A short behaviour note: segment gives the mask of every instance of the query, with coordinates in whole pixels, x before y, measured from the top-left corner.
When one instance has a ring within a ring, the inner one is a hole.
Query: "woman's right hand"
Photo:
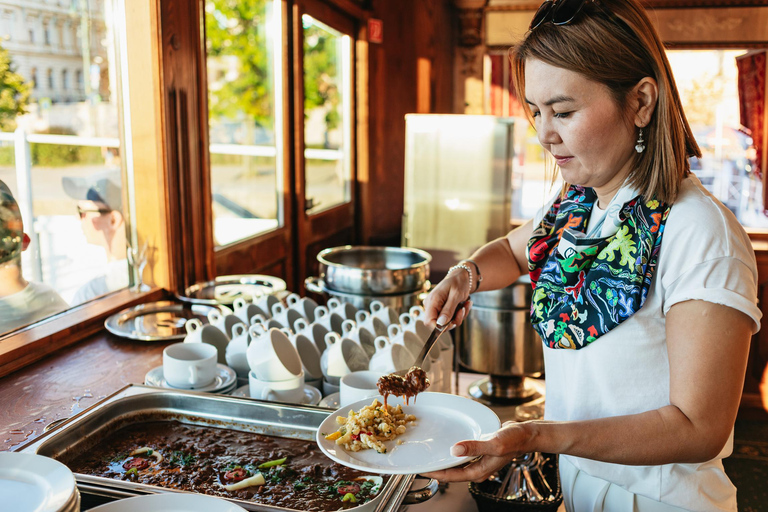
[[[453,323],[454,327],[462,324],[471,307],[471,301],[469,301],[469,276],[467,272],[461,269],[454,269],[436,286],[430,291],[423,304],[425,312],[425,323],[433,328],[436,324],[443,325],[449,322],[456,312]],[[467,301],[461,311],[455,311],[461,301]]]

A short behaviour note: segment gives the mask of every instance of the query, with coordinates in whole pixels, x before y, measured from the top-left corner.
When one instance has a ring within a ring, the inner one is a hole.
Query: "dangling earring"
[[[645,144],[644,146],[643,131],[641,127],[639,130],[639,134],[637,142],[635,146],[635,149],[637,153],[642,153],[646,148]]]

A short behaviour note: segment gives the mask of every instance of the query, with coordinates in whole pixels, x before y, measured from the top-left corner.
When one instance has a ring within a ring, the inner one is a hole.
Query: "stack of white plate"
[[[53,459],[40,455],[11,452],[0,452],[0,509],[16,512],[80,512],[80,496],[76,486],[74,475],[67,466]]]
[[[138,511],[145,512],[245,512],[245,509],[223,499],[196,494],[182,493],[166,493],[160,494],[141,496],[119,500],[93,508],[92,512],[134,512]]]
[[[221,394],[231,394],[237,387],[237,379],[236,372],[231,368],[222,364],[217,364],[216,374],[213,382],[207,386],[194,388],[180,388],[172,386],[165,380],[162,365],[154,368],[147,373],[145,377],[145,385],[160,387],[171,389],[180,389]]]

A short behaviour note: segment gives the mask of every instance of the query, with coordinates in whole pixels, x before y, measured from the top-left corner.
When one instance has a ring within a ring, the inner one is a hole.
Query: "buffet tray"
[[[59,460],[66,461],[87,450],[110,432],[127,425],[145,421],[174,420],[187,424],[229,429],[297,439],[314,440],[317,428],[332,411],[321,408],[206,394],[189,391],[164,389],[132,384],[123,388],[32,441],[19,447],[17,451],[39,454]],[[396,512],[403,502],[414,503],[428,500],[436,487],[436,481],[432,490],[409,491],[415,475],[391,475],[375,499],[353,509],[362,512]],[[81,493],[113,499],[163,492],[178,492],[167,488],[75,473],[76,482]],[[231,498],[224,498],[250,511],[277,511],[296,510]]]

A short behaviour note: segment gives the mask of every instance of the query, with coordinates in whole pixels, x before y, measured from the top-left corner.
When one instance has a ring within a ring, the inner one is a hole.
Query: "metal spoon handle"
[[[413,366],[417,366],[420,367],[429,352],[439,337],[452,323],[458,313],[465,305],[467,301],[462,301],[457,306],[451,318],[451,320],[444,325],[436,325],[422,349],[416,358]]]

